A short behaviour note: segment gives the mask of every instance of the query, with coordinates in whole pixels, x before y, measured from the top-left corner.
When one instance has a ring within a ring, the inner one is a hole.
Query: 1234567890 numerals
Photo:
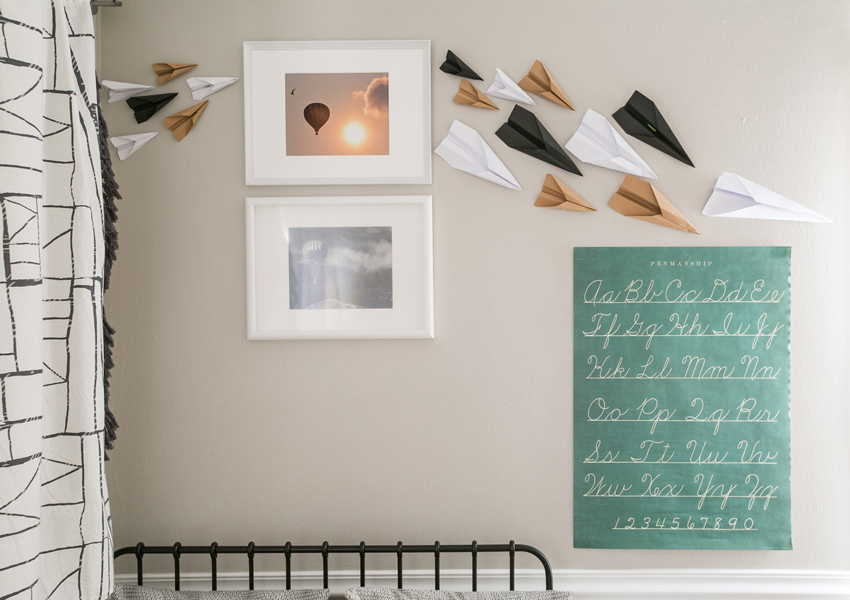
[[[740,531],[758,531],[752,518],[739,519],[735,517],[728,518],[718,517],[688,517],[642,517],[618,517],[611,530],[668,530],[672,531],[681,530],[693,530]]]

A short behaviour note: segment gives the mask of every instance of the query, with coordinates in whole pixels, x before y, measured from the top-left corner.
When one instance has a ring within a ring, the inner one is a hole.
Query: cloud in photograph
[[[355,91],[352,95],[356,98],[362,98],[364,102],[363,111],[365,115],[378,118],[386,118],[388,114],[388,76],[384,75],[373,79],[365,90],[361,90]]]
[[[383,239],[375,242],[361,245],[361,249],[344,246],[336,246],[329,249],[326,264],[356,272],[374,272],[392,268],[392,243]]]

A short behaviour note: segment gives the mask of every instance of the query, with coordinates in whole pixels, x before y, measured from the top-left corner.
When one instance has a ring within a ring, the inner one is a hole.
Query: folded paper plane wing
[[[557,141],[551,135],[533,113],[520,106],[515,106],[507,122],[498,129],[496,134],[506,145],[517,150],[575,174],[581,175],[581,172]]]
[[[450,50],[448,49],[445,60],[440,67],[440,70],[449,74],[476,80],[483,80],[480,76]]]
[[[797,221],[821,223],[831,223],[831,220],[791,200],[738,175],[730,173],[724,173],[718,178],[714,189],[701,214],[714,217],[725,217]]]
[[[123,100],[128,98],[154,89],[154,86],[142,85],[108,80],[104,80],[100,83],[109,90],[109,97],[108,102],[112,103]]]
[[[144,96],[129,97],[126,101],[129,107],[134,111],[134,115],[137,123],[142,123],[146,121],[158,111],[177,96],[177,92],[168,94],[163,94]]]
[[[566,149],[584,162],[626,173],[632,175],[649,178],[656,178],[655,174],[649,167],[617,132],[605,117],[589,108],[582,120],[579,128],[566,145]]]
[[[622,215],[689,233],[699,233],[693,225],[650,183],[628,174],[618,190],[609,201],[609,206]]]
[[[458,91],[453,100],[456,104],[464,105],[494,110],[498,110],[498,107],[483,93],[478,90],[467,80],[462,80]]]
[[[230,77],[191,77],[186,80],[189,87],[192,91],[192,99],[199,100],[211,95],[238,81],[238,78]]]
[[[179,112],[169,116],[162,120],[162,124],[172,131],[174,138],[178,141],[182,140],[194,126],[203,112],[209,101],[205,101]]]
[[[541,207],[554,208],[564,210],[588,212],[596,210],[576,193],[551,174],[547,174],[541,191],[533,206]]]
[[[177,77],[184,74],[198,65],[196,64],[172,63],[154,63],[152,67],[156,75],[157,75],[156,84],[160,85]]]
[[[636,90],[627,103],[612,115],[615,121],[630,135],[692,167],[694,165],[654,102]]]
[[[435,148],[435,153],[442,158],[452,167],[505,187],[516,190],[522,189],[514,177],[476,130],[455,119],[446,138]]]
[[[493,96],[521,103],[532,105],[536,105],[533,99],[524,91],[509,77],[504,72],[497,68],[494,81],[488,89],[487,93]]]
[[[569,100],[560,87],[554,80],[540,60],[535,61],[528,74],[518,83],[519,87],[526,91],[540,96],[570,110],[574,110]]]
[[[159,133],[154,132],[149,133],[145,133],[111,137],[110,141],[117,151],[120,160],[124,160],[135,152]]]

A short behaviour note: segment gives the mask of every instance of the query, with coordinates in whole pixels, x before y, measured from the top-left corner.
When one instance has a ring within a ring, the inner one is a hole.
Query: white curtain
[[[112,541],[104,466],[104,408],[102,299],[104,244],[100,162],[97,133],[97,99],[92,18],[87,0],[0,0],[0,208],[4,274],[0,297],[0,600],[105,599],[112,587]]]

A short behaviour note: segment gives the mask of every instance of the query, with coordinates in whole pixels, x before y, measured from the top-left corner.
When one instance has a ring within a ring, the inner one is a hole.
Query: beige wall
[[[435,156],[432,186],[245,187],[242,82],[213,96],[197,127],[179,145],[157,121],[137,126],[124,103],[104,107],[112,135],[159,130],[162,135],[115,169],[121,186],[119,258],[105,305],[117,332],[112,402],[122,429],[108,469],[116,544],[186,542],[396,542],[520,541],[541,547],[557,568],[633,568],[676,567],[844,569],[850,562],[848,371],[848,87],[850,7],[842,0],[695,0],[589,0],[466,2],[443,0],[331,0],[323,1],[125,0],[124,8],[101,11],[101,78],[135,82],[152,82],[152,61],[199,62],[196,75],[241,76],[243,40],[431,39],[434,146],[456,116],[479,129],[526,189],[512,192],[451,169]],[[588,551],[572,549],[572,322],[572,248],[578,245],[793,245],[792,390],[793,552]],[[436,340],[251,342],[246,341],[244,196],[400,194],[434,194]],[[508,117],[509,102],[496,114],[451,104],[459,80],[436,70],[449,47],[490,80],[497,66],[518,79],[538,57],[549,67],[577,108],[575,114],[545,102],[535,111],[562,143],[570,137],[588,107],[610,115],[637,88],[658,102],[696,164],[693,170],[644,145],[634,145],[659,176],[658,186],[703,233],[696,237],[622,218],[604,205],[623,178],[615,172],[584,165],[585,178],[564,175],[564,179],[600,210],[595,215],[565,214],[531,207],[547,166],[504,147],[492,132]],[[714,219],[699,214],[720,172],[737,172],[833,218],[830,226]],[[181,93],[164,111],[167,115],[192,104],[184,78],[161,88]]]

